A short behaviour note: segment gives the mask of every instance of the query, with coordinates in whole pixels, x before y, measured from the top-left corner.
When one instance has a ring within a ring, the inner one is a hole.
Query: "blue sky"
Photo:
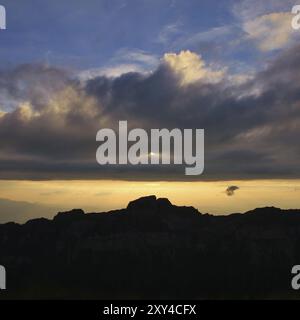
[[[145,69],[150,68],[167,52],[177,52],[187,49],[202,55],[208,63],[213,63],[217,66],[224,65],[236,72],[258,68],[267,56],[272,56],[273,51],[263,52],[256,47],[253,41],[249,41],[244,26],[245,22],[268,13],[277,12],[290,12],[294,1],[264,1],[264,6],[258,1],[247,1],[175,0],[72,0],[51,1],[41,0],[2,0],[1,4],[5,6],[7,11],[7,30],[0,33],[0,68],[26,63],[38,62],[84,70],[85,69],[122,65],[137,65]]]

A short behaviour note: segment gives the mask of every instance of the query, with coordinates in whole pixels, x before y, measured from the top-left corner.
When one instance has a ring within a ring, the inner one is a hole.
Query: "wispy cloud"
[[[216,41],[223,39],[228,36],[231,35],[234,30],[234,27],[230,25],[223,25],[225,26],[214,27],[208,30],[203,31],[190,35],[186,35],[178,40],[177,43],[184,47],[189,47],[194,46],[203,42],[212,41]]]
[[[127,48],[119,49],[115,54],[105,66],[98,68],[93,68],[81,71],[79,75],[80,79],[85,80],[97,77],[97,76],[118,77],[124,74],[132,72],[146,73],[156,68],[159,64],[159,60],[157,56],[153,54],[150,54],[142,50],[131,50]]]
[[[268,51],[282,48],[286,46],[293,40],[298,37],[299,39],[299,33],[294,30],[291,26],[292,14],[289,12],[280,12],[278,13],[272,13],[260,16],[252,20],[246,21],[243,25],[244,30],[247,34],[249,38],[255,41],[260,50],[264,51]]]
[[[249,21],[261,16],[276,12],[290,12],[292,7],[295,3],[295,0],[284,0],[286,1],[278,0],[269,0],[265,1],[255,0],[241,0],[234,3],[232,7],[232,11],[236,18],[244,22]]]
[[[94,68],[81,71],[78,75],[79,79],[83,81],[89,80],[94,78],[97,77],[104,76],[110,78],[115,78],[127,73],[134,72],[144,73],[144,70],[140,65],[136,64],[115,64],[117,65],[113,65],[100,68]]]
[[[291,24],[292,16],[291,11],[292,7],[295,3],[294,0],[280,1],[281,0],[258,1],[242,0],[242,1],[235,3],[232,8],[232,12],[240,23],[242,29],[245,33],[244,40],[252,40],[258,49],[265,52],[283,48],[291,44],[299,39],[299,34],[292,29]]]
[[[169,24],[164,26],[160,32],[155,40],[155,42],[157,42],[166,45],[170,45],[171,42],[175,40],[174,39],[183,34],[182,25],[183,24],[178,22],[176,23]]]

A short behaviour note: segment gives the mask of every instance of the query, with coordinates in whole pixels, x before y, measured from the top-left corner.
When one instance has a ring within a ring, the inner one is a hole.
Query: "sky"
[[[152,194],[170,197],[175,204],[193,205],[200,210],[218,214],[249,210],[256,206],[274,205],[284,207],[299,207],[300,153],[298,139],[300,132],[300,30],[293,30],[291,9],[298,1],[214,0],[92,0],[88,1],[0,0],[6,9],[7,30],[0,30],[0,210],[0,222],[10,220],[23,221],[43,210],[48,217],[58,210],[69,209],[76,205],[87,210],[106,210],[123,206],[134,197]],[[97,143],[95,137],[98,130],[105,127],[116,128],[119,120],[127,120],[130,128],[205,128],[205,167],[203,175],[187,177],[180,166],[110,166],[100,167],[95,158]],[[28,212],[23,212],[24,202],[28,202]],[[20,210],[18,217],[11,213]]]

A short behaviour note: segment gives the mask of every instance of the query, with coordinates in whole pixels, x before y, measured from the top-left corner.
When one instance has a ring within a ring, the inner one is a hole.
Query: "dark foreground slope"
[[[282,298],[297,297],[297,293],[291,289],[291,267],[300,263],[300,210],[282,210],[275,208],[256,209],[250,212],[221,217],[200,214],[197,210],[191,207],[178,207],[173,205],[166,199],[159,199],[151,196],[131,202],[126,209],[103,213],[86,214],[81,210],[59,213],[53,220],[41,219],[32,220],[23,225],[11,223],[0,225],[0,264],[7,268],[7,289],[5,293],[1,292],[0,298],[87,298],[102,299],[117,298],[121,299],[166,298]]]

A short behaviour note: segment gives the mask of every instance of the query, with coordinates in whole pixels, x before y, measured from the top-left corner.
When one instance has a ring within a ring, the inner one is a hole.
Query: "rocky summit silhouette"
[[[296,297],[298,293],[291,288],[291,267],[300,263],[300,210],[282,210],[274,207],[260,208],[241,214],[233,214],[226,216],[215,216],[201,213],[193,207],[180,207],[171,204],[169,200],[148,196],[130,202],[126,209],[116,210],[104,213],[86,213],[79,209],[59,213],[51,220],[43,218],[31,220],[24,224],[8,223],[0,225],[0,264],[7,268],[7,290],[0,292],[0,299],[149,299],[231,299],[285,298]]]

